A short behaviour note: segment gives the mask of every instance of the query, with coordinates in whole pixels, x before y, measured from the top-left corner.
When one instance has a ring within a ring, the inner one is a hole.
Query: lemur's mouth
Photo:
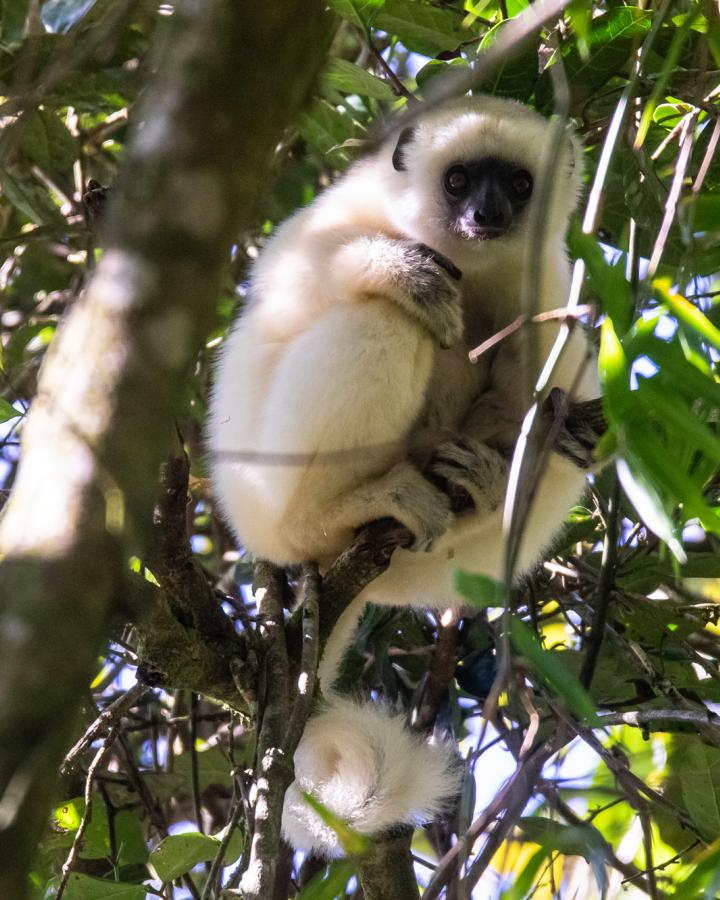
[[[505,235],[509,229],[508,227],[491,226],[464,226],[458,229],[459,236],[468,241],[487,241],[497,239]]]
[[[482,241],[495,239],[500,237],[507,233],[508,229],[507,227],[488,226],[479,226],[471,230],[473,239]]]

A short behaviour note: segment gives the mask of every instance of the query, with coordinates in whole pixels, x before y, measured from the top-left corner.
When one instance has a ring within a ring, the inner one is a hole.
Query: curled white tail
[[[335,696],[309,721],[295,755],[295,780],[286,794],[282,823],[284,836],[294,848],[334,857],[342,853],[335,833],[304,800],[302,793],[308,792],[357,831],[370,835],[399,824],[420,824],[434,818],[447,808],[448,802],[459,789],[461,773],[451,745],[443,743],[430,744],[406,727],[402,716],[379,704],[363,703]]]

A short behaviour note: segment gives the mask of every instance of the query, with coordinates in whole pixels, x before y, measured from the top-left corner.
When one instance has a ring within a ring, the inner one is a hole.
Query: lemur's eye
[[[452,166],[446,173],[444,181],[446,190],[451,194],[458,195],[466,191],[469,185],[469,176],[466,169],[462,166]]]
[[[533,186],[533,180],[531,174],[524,170],[516,170],[512,178],[512,190],[518,200],[525,200],[529,198],[532,192]]]

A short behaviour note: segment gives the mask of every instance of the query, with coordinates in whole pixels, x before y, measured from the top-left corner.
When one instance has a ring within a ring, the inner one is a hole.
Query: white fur
[[[498,409],[516,432],[524,413],[517,339],[505,342],[489,364],[469,365],[467,351],[516,317],[520,309],[524,257],[528,235],[524,221],[499,240],[471,242],[440,227],[441,171],[457,160],[497,153],[529,169],[538,183],[550,133],[549,122],[523,105],[495,97],[464,98],[420,120],[415,138],[406,148],[407,171],[396,172],[391,165],[393,142],[359,163],[308,207],[282,225],[259,258],[252,275],[248,306],[224,345],[211,407],[209,436],[216,494],[246,549],[283,565],[314,558],[326,567],[350,541],[357,527],[375,518],[392,515],[419,534],[419,547],[436,538],[430,553],[396,551],[389,570],[367,588],[362,597],[381,603],[444,607],[458,602],[451,583],[457,567],[502,576],[501,498],[507,472],[499,465],[482,512],[451,519],[444,500],[407,461],[407,450],[460,437],[492,443],[499,428]],[[465,337],[448,350],[440,349],[430,332],[397,301],[390,247],[398,238],[426,243],[460,266]],[[553,189],[544,228],[540,306],[545,311],[565,303],[571,277],[564,239],[568,216],[576,204],[579,182],[579,149],[568,139],[552,165]],[[551,459],[526,530],[520,565],[531,565],[582,490],[584,475],[565,459]],[[572,385],[587,346],[578,331],[564,355],[553,383],[566,389]],[[553,324],[539,326],[539,360],[544,360],[558,332]],[[578,386],[581,395],[597,396],[596,376],[590,364]]]
[[[415,551],[397,550],[387,571],[368,586],[342,617],[328,646],[320,677],[327,688],[365,601],[443,608],[460,603],[452,584],[457,568],[503,576],[502,502],[507,478],[508,434],[513,438],[527,409],[520,385],[539,373],[521,373],[517,334],[475,367],[468,362],[467,351],[512,321],[520,313],[525,256],[532,236],[525,215],[504,237],[483,242],[465,239],[444,226],[442,172],[451,164],[496,154],[532,172],[537,194],[549,148],[550,126],[540,115],[519,104],[491,97],[464,98],[422,118],[405,152],[406,170],[396,172],[391,163],[394,141],[359,163],[308,207],[279,227],[253,269],[247,308],[224,345],[211,411],[209,439],[216,495],[246,549],[282,565],[316,558],[324,570],[350,541],[359,525],[390,515],[407,525],[416,537]],[[337,852],[334,836],[299,798],[298,783],[362,832],[432,816],[453,788],[446,749],[425,747],[384,710],[333,699],[331,707],[310,721],[296,757],[298,781],[288,794],[284,828],[294,846]],[[451,317],[434,326],[415,314],[397,284],[403,252],[399,241],[421,242],[450,258],[463,272],[461,283],[447,289],[460,292],[465,333],[447,349],[439,347],[458,325]],[[564,233],[579,190],[580,149],[568,138],[549,167],[553,187],[543,226],[539,298],[542,311],[564,305],[571,280]],[[552,456],[525,529],[519,565],[530,566],[581,492],[585,476],[564,458]],[[477,512],[453,517],[446,497],[421,475],[413,460],[425,453],[441,467],[461,456],[475,447],[473,471],[488,474],[472,493]],[[584,336],[575,330],[552,384],[569,390],[587,353]],[[539,361],[544,361],[556,337],[557,326],[547,323],[538,329]],[[581,396],[597,396],[596,376],[591,364],[576,386]]]
[[[373,835],[400,823],[418,825],[435,818],[445,810],[448,802],[459,789],[461,771],[451,747],[443,743],[431,745],[405,727],[402,715],[396,715],[383,706],[334,697],[308,724],[295,756],[295,781],[286,794],[282,824],[285,838],[296,849],[336,856],[342,853],[336,834],[304,800],[302,792],[310,792],[326,807],[362,834]]]

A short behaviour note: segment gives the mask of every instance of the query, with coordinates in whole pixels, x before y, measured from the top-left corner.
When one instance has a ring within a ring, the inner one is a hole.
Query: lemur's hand
[[[446,257],[424,244],[402,241],[406,248],[405,256],[406,267],[403,279],[403,286],[418,316],[425,324],[443,348],[450,347],[462,338],[464,327],[462,308],[458,284],[463,273]]]
[[[594,463],[594,450],[598,440],[607,429],[600,400],[581,402],[575,401],[569,402],[564,391],[558,388],[553,388],[543,405],[542,414],[548,428],[554,430],[553,449],[559,454],[564,456],[580,468],[588,468]]]

